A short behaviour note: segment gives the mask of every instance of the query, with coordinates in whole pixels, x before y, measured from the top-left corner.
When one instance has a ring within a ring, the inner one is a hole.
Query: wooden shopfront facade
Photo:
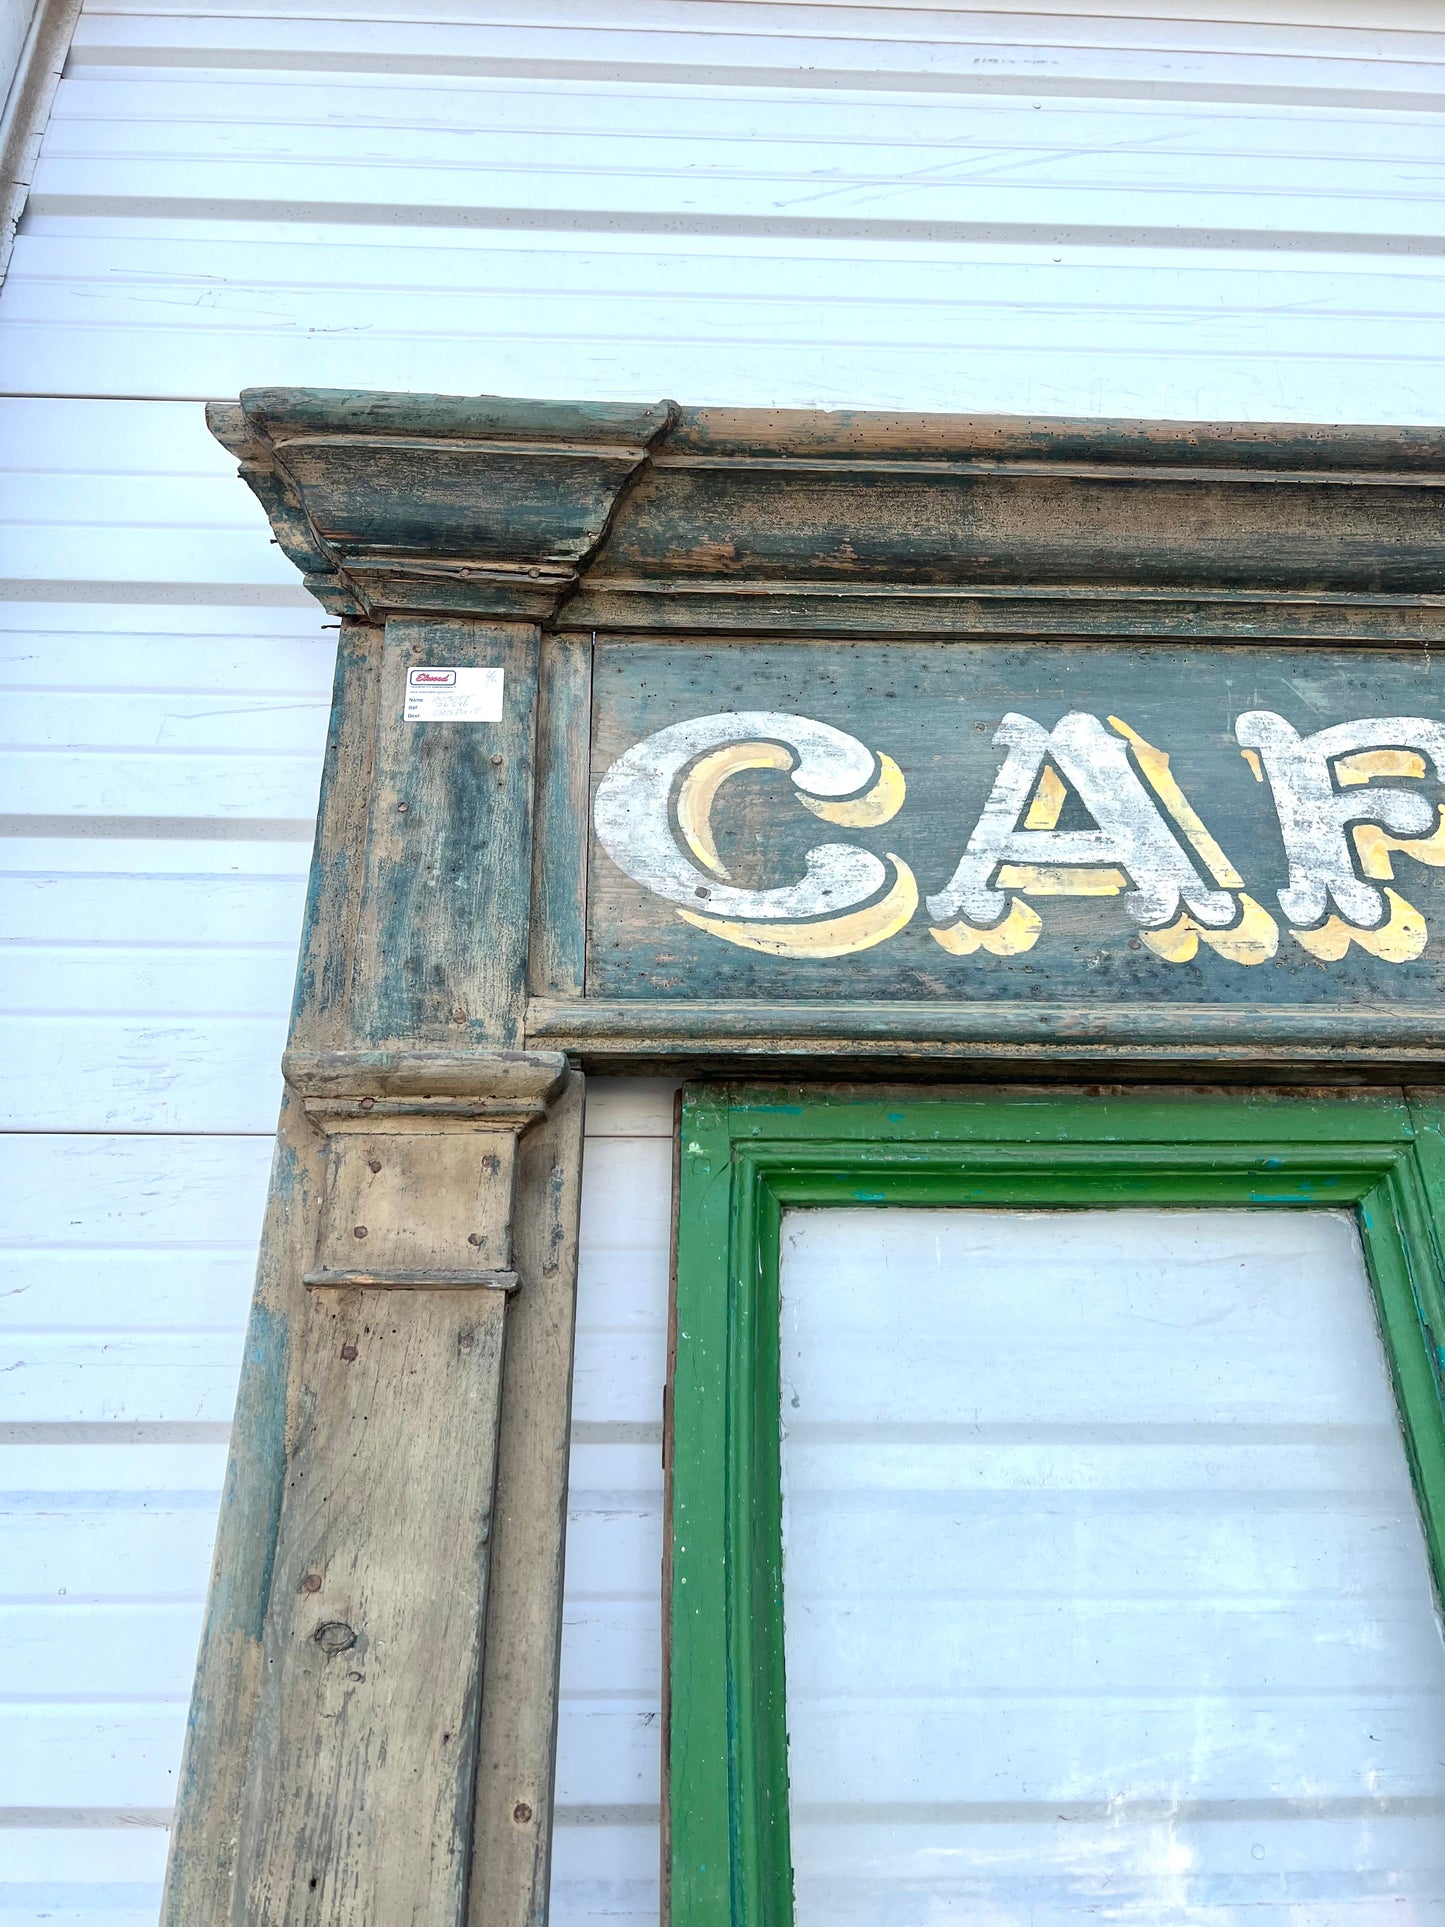
[[[343,629],[278,1151],[168,1884],[166,1922],[522,1927],[546,1915],[583,1099],[589,1073],[684,1078],[677,1128],[665,1586],[664,1893],[673,1927],[1277,1918],[1318,1924],[1440,1917],[1445,1676],[1434,1603],[1442,1549],[1440,880],[1445,841],[1439,508],[1445,453],[1437,431],[751,412],[258,389],[212,415],[291,559]]]

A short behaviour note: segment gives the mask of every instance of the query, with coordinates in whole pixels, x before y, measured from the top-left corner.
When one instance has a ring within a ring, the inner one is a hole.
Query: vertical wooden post
[[[287,1077],[326,1136],[326,1177],[294,1382],[297,1400],[263,1654],[263,1676],[241,1829],[235,1917],[253,1927],[385,1920],[413,1927],[458,1927],[465,1906],[507,1296],[515,1284],[511,1227],[519,1134],[543,1112],[566,1069],[558,1059],[513,1053],[464,1067],[451,1059],[335,1053],[288,1057]]]
[[[558,1657],[561,1635],[583,1110],[583,1078],[574,1074],[553,1101],[548,1117],[519,1146],[515,1262],[526,1283],[510,1303],[492,1548],[493,1586],[488,1612],[468,1927],[542,1927],[547,1915],[552,1835],[554,1754],[558,1712]]]
[[[535,624],[409,620],[345,634],[291,1046],[260,1323],[254,1324],[217,1577],[244,1580],[245,1613],[213,1611],[200,1670],[163,1920],[178,1927],[466,1927],[495,1506],[500,1503],[517,1592],[487,1663],[527,1707],[495,1708],[488,1721],[487,1784],[523,1787],[508,1813],[526,1866],[498,1871],[535,1903],[539,1863],[545,1891],[580,1134],[580,1083],[559,1054],[521,1051],[530,906],[537,637]],[[498,722],[410,723],[402,719],[406,671],[416,664],[503,670],[503,714]],[[510,1383],[505,1372],[511,1295],[533,1288]],[[530,1391],[550,1439],[534,1438]],[[541,1495],[546,1517],[533,1526],[527,1505]]]

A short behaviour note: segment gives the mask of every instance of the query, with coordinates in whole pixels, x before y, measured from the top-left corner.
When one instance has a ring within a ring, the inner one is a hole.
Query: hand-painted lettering
[[[1169,755],[1122,718],[1074,710],[1048,729],[1026,714],[1007,712],[992,739],[1005,756],[948,881],[925,900],[930,934],[950,955],[1005,958],[1031,951],[1045,932],[1049,898],[1117,897],[1144,945],[1165,962],[1189,963],[1204,945],[1232,964],[1256,966],[1279,953],[1281,925],[1254,896],[1172,771]],[[897,760],[830,724],[796,714],[762,710],[714,713],[663,728],[627,749],[603,775],[593,815],[602,847],[627,877],[672,905],[681,919],[725,942],[780,957],[839,958],[886,942],[912,921],[920,899],[912,865],[890,850],[881,857],[857,842],[823,842],[807,850],[797,880],[765,890],[737,886],[718,851],[713,809],[726,782],[745,770],[787,774],[797,803],[824,821],[857,831],[890,822],[905,804],[906,780]],[[1424,916],[1393,887],[1395,855],[1445,867],[1445,805],[1389,779],[1445,781],[1445,726],[1420,717],[1360,718],[1303,735],[1272,710],[1240,714],[1235,735],[1255,778],[1268,789],[1288,865],[1288,883],[1276,893],[1290,935],[1319,962],[1338,962],[1353,942],[1386,963],[1410,962],[1421,954],[1429,937]],[[1069,805],[1075,827],[1058,827]]]

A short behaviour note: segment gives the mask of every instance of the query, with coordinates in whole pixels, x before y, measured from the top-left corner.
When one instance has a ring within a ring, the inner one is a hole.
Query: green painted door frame
[[[671,1512],[668,1778],[671,1927],[791,1927],[783,1652],[779,1452],[779,1236],[787,1206],[876,1206],[1352,1208],[1358,1217],[1437,1585],[1445,1585],[1445,1423],[1441,1379],[1445,1313],[1440,1254],[1445,1251],[1445,1107],[1393,1093],[1311,1097],[1228,1091],[1190,1094],[910,1093],[777,1091],[716,1086],[688,1090],[682,1116],[671,1438]]]

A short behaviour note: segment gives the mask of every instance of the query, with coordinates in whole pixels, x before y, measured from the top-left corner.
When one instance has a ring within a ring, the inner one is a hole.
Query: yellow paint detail
[[[1352,942],[1384,961],[1394,963],[1411,962],[1421,955],[1428,940],[1428,929],[1423,915],[1393,890],[1387,888],[1384,894],[1390,906],[1390,917],[1376,930],[1361,930],[1332,915],[1317,929],[1292,931],[1300,945],[1322,962],[1336,962],[1343,958]]]
[[[1045,765],[1024,819],[1024,828],[1031,830],[1050,831],[1057,827],[1067,792],[1063,780],[1052,765]]]
[[[1428,838],[1414,839],[1395,838],[1377,824],[1355,824],[1352,830],[1357,852],[1365,875],[1373,880],[1392,880],[1394,875],[1390,852],[1398,851],[1430,867],[1445,867],[1445,805],[1439,805],[1437,826]]]
[[[1343,786],[1361,785],[1376,777],[1401,777],[1419,779],[1426,775],[1426,760],[1417,752],[1398,749],[1375,749],[1351,753],[1336,759],[1333,766],[1336,777]]]
[[[1043,927],[1042,920],[1032,908],[1018,898],[1013,898],[1007,914],[999,924],[989,929],[979,929],[961,919],[946,927],[932,927],[930,933],[939,944],[951,954],[959,956],[972,954],[980,950],[999,957],[1020,955],[1031,949],[1037,941]]]
[[[1257,783],[1263,783],[1265,779],[1265,774],[1259,754],[1253,748],[1243,748],[1240,753],[1250,768]]]
[[[1236,889],[1243,887],[1243,881],[1180,788],[1171,771],[1169,755],[1149,743],[1119,718],[1111,716],[1107,719],[1114,730],[1129,741],[1146,780],[1208,869],[1215,882],[1223,888]]]
[[[881,943],[906,927],[918,905],[919,890],[911,870],[898,856],[888,853],[898,875],[885,896],[872,904],[827,920],[789,925],[758,920],[730,920],[684,909],[677,911],[683,920],[724,941],[768,955],[823,959],[850,955]]]
[[[678,822],[688,848],[699,863],[722,881],[730,881],[730,873],[718,857],[711,822],[712,807],[718,790],[727,778],[744,769],[790,770],[794,765],[793,753],[781,745],[757,741],[726,745],[699,759],[684,780],[677,801]]]
[[[1242,914],[1238,922],[1226,930],[1212,930],[1184,912],[1172,925],[1163,929],[1141,932],[1144,943],[1166,961],[1180,963],[1194,960],[1201,939],[1227,960],[1246,966],[1263,963],[1276,955],[1279,943],[1279,927],[1270,913],[1246,893],[1240,899]]]
[[[1142,942],[1158,956],[1172,963],[1185,963],[1193,960],[1198,950],[1200,927],[1187,913],[1182,913],[1173,924],[1159,929],[1141,931]]]
[[[997,887],[1042,896],[1115,896],[1128,887],[1128,879],[1122,870],[1112,867],[1010,865],[1002,865],[997,874]]]
[[[1364,876],[1373,880],[1392,880],[1394,876],[1390,853],[1392,848],[1398,847],[1388,833],[1376,824],[1355,824],[1352,830],[1356,850]]]
[[[876,752],[880,773],[872,788],[861,797],[842,801],[819,799],[800,793],[801,802],[818,817],[844,827],[861,828],[878,826],[892,820],[905,800],[906,784],[902,771],[893,759],[884,753]]]

